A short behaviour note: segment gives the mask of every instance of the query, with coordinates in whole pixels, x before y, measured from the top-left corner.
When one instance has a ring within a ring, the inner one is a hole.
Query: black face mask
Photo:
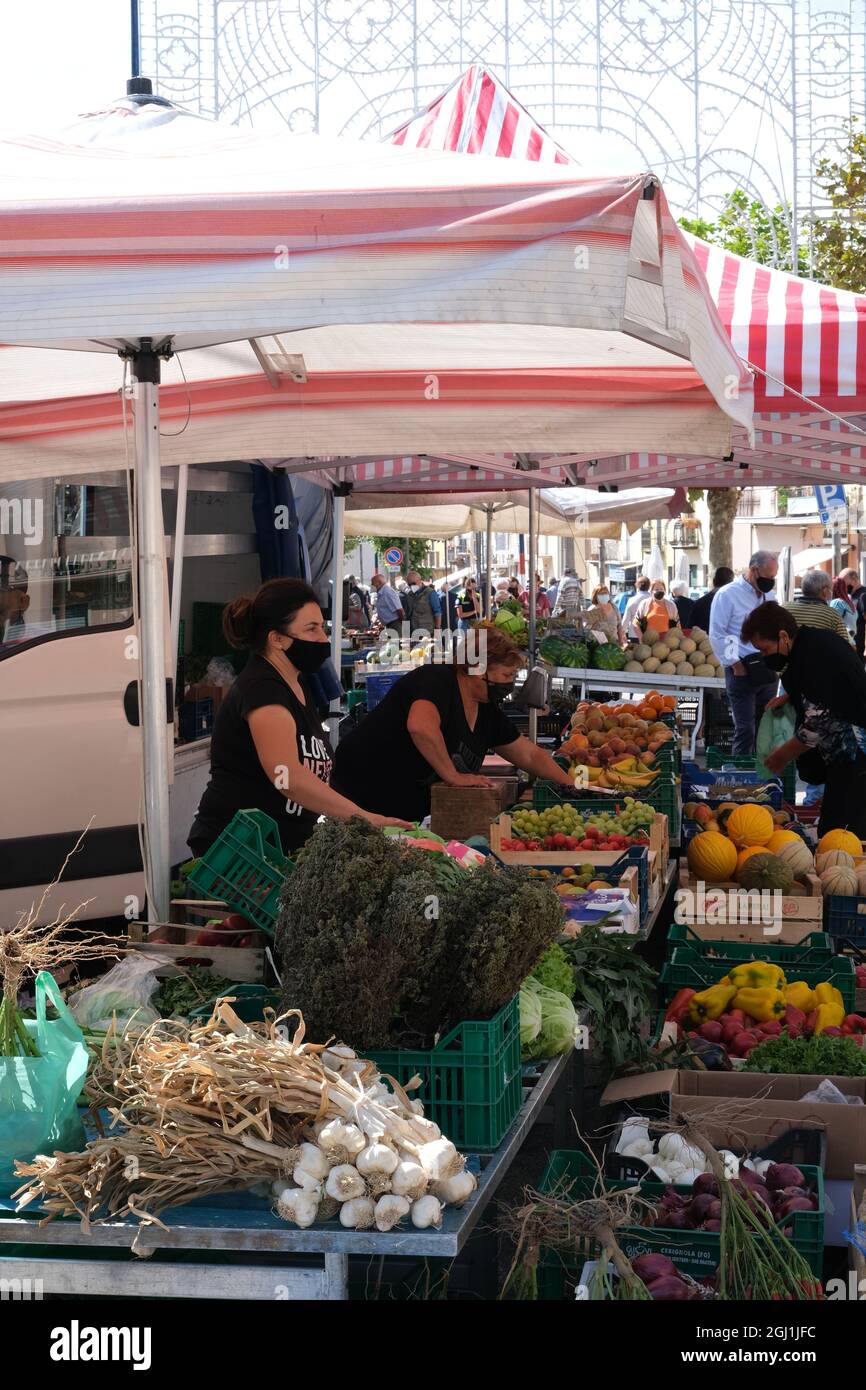
[[[775,672],[780,672],[784,671],[789,663],[789,655],[778,652],[777,653],[765,655],[763,659],[765,665]]]
[[[301,673],[310,674],[317,672],[328,658],[330,654],[330,644],[326,642],[315,642],[297,638],[292,638],[292,644],[285,652],[288,659]]]
[[[653,591],[653,599],[657,601],[664,599],[665,595],[664,590],[660,591]]]
[[[850,584],[846,585],[847,593],[851,596],[855,591],[855,587]]]
[[[514,679],[509,682],[492,682],[485,677],[488,694],[488,698],[491,703],[500,703],[512,694],[515,688],[516,682]]]
[[[767,593],[773,590],[775,585],[775,579],[758,576],[756,579],[756,584],[759,590],[763,593]]]

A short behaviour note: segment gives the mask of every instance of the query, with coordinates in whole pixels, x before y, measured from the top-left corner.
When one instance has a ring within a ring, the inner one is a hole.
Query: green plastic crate
[[[533,789],[533,807],[539,810],[567,802],[583,813],[602,811],[616,813],[627,794],[668,816],[670,841],[675,843],[679,838],[681,819],[680,783],[663,775],[661,785],[651,788],[637,788],[629,792],[613,793],[608,797],[597,796],[585,797],[569,794],[566,789],[543,779],[536,782]]]
[[[277,825],[273,819],[258,809],[238,811],[234,818],[189,874],[188,883],[204,898],[222,901],[269,935],[273,935],[280,893],[284,878],[295,867],[283,852]]]
[[[720,1261],[720,1237],[718,1233],[698,1231],[678,1231],[657,1227],[647,1230],[637,1227],[626,1227],[617,1232],[619,1242],[629,1259],[647,1253],[660,1253],[673,1260],[679,1269],[695,1278],[713,1275]],[[825,1206],[823,1176],[821,1168],[805,1166],[801,1170],[816,1193],[819,1205],[816,1211],[795,1213],[785,1221],[785,1227],[791,1229],[790,1241],[807,1262],[813,1273],[820,1279],[823,1267]],[[569,1185],[570,1195],[579,1199],[591,1196],[597,1176],[595,1165],[580,1151],[556,1150],[551,1155],[540,1184],[540,1191],[547,1192]],[[566,1297],[566,1284],[570,1274],[572,1282],[582,1267],[579,1255],[567,1258],[549,1250],[542,1250],[538,1272],[539,1298],[560,1299]],[[665,1190],[665,1183],[645,1181],[640,1183],[641,1192],[660,1199]],[[607,1179],[604,1186],[611,1191],[634,1189],[634,1182]],[[585,1253],[590,1258],[597,1253],[597,1247],[589,1245]],[[688,1193],[691,1188],[675,1186],[677,1192]]]
[[[693,988],[700,991],[717,983],[727,975],[732,965],[731,957],[718,960],[698,955],[690,946],[677,946],[663,967],[659,979],[659,999],[665,1006],[681,988]],[[822,982],[830,983],[840,990],[847,1013],[853,1011],[856,985],[855,965],[851,958],[837,955],[821,962],[808,965],[796,964],[796,978],[813,987]],[[785,965],[783,961],[776,959],[775,964]],[[795,951],[797,947],[779,948]],[[748,958],[763,959],[759,956]]]
[[[403,1084],[418,1073],[424,1083],[417,1093],[426,1114],[458,1148],[473,1152],[496,1149],[520,1110],[522,1098],[519,1015],[519,999],[517,995],[487,1022],[465,1021],[457,1025],[430,1050],[372,1050],[365,1055],[384,1072]]]
[[[717,746],[711,746],[706,749],[706,770],[717,770],[724,766],[732,767],[738,770],[752,771],[756,770],[756,758],[752,755],[734,755]],[[795,762],[791,762],[784,770],[781,776],[784,801],[794,804],[796,795],[797,774]]]
[[[830,960],[834,954],[833,942],[829,934],[819,931],[811,932],[796,944],[774,944],[768,941],[749,942],[703,939],[686,923],[673,923],[668,932],[666,958],[670,962],[675,948],[690,949],[696,957],[727,961],[729,965],[751,960],[766,960],[782,966],[788,974],[788,967],[817,965]]]

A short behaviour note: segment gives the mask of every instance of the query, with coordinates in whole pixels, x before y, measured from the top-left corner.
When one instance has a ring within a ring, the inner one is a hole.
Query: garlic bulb
[[[410,1201],[414,1201],[423,1196],[427,1189],[428,1183],[428,1177],[423,1168],[417,1162],[410,1160],[400,1161],[391,1176],[391,1189],[394,1194],[407,1197]]]
[[[318,1134],[318,1144],[331,1164],[343,1164],[352,1159],[366,1146],[366,1140],[362,1130],[355,1125],[338,1119],[333,1119],[325,1124]]]
[[[443,1208],[437,1197],[429,1195],[416,1200],[411,1207],[411,1219],[414,1226],[419,1229],[424,1229],[441,1224]]]
[[[380,1197],[375,1206],[375,1225],[380,1232],[387,1232],[410,1212],[410,1202],[406,1197],[392,1193]]]
[[[441,1131],[437,1125],[422,1115],[415,1115],[411,1122],[413,1128],[422,1140],[428,1142],[433,1142],[441,1137]]]
[[[366,1185],[362,1177],[354,1166],[350,1164],[338,1164],[331,1169],[325,1186],[326,1195],[340,1202],[344,1202],[365,1196],[367,1191]]]
[[[317,1145],[310,1143],[301,1143],[299,1150],[299,1157],[292,1174],[293,1180],[300,1186],[308,1186],[313,1187],[321,1184],[326,1178],[331,1167],[325,1154]]]
[[[375,1209],[373,1201],[367,1197],[358,1197],[344,1202],[340,1209],[340,1224],[347,1228],[362,1229],[372,1226],[375,1220]]]
[[[338,1072],[342,1071],[348,1061],[356,1060],[357,1055],[352,1048],[342,1044],[336,1044],[329,1047],[320,1055],[324,1065]]]
[[[304,1188],[292,1188],[284,1187],[276,1205],[277,1214],[284,1220],[292,1222],[302,1228],[312,1226],[316,1219],[318,1204],[317,1198]]]
[[[449,1140],[441,1138],[422,1145],[419,1150],[419,1162],[431,1179],[441,1181],[453,1176],[462,1171],[465,1165],[465,1158],[458,1153],[453,1143]]]
[[[423,1117],[423,1103],[417,1099],[410,1099],[410,1107],[415,1115]]]
[[[389,1145],[381,1143],[373,1143],[359,1153],[356,1160],[357,1169],[365,1177],[381,1173],[385,1175],[391,1175],[398,1165],[399,1161],[397,1154]]]
[[[445,1205],[462,1206],[475,1190],[477,1186],[477,1181],[473,1173],[464,1170],[454,1176],[443,1181],[434,1183],[432,1189],[433,1194]]]

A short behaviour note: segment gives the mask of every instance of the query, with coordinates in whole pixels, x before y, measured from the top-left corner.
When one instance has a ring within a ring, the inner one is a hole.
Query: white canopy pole
[[[178,467],[177,474],[176,509],[175,532],[172,559],[171,624],[171,667],[176,681],[177,673],[180,617],[186,528],[186,520],[189,465],[183,464]]]
[[[337,679],[341,679],[342,628],[343,622],[343,583],[345,524],[345,501],[347,486],[341,483],[334,489],[333,500],[332,529],[333,543],[332,556],[331,651],[331,656]],[[341,700],[337,698],[331,702],[329,720],[332,724],[332,736],[336,736],[336,725],[341,711]]]
[[[536,579],[537,557],[537,518],[538,492],[537,488],[529,487],[527,491],[528,504],[529,578],[528,649],[530,672],[536,663],[536,608],[537,586]],[[533,742],[537,742],[537,725],[538,713],[535,707],[529,709],[529,737]]]
[[[484,577],[485,588],[482,612],[485,618],[490,619],[492,615],[492,560],[493,520],[494,508],[492,504],[488,504],[485,509],[486,513],[486,571]]]
[[[135,379],[134,415],[135,483],[139,583],[140,715],[143,748],[145,873],[148,890],[148,920],[155,923],[168,921],[170,868],[168,767],[169,757],[166,687],[165,579],[166,563],[163,521],[159,433],[159,359],[148,339],[143,339],[141,347],[132,354],[132,371]]]

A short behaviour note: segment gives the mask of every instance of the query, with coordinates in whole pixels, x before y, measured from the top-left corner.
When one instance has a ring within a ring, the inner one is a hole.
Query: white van
[[[0,877],[0,930],[37,903],[81,838],[58,886],[52,889],[38,914],[49,921],[63,903],[67,910],[87,902],[81,918],[116,919],[145,904],[140,842],[141,745],[137,719],[137,648],[133,614],[128,479],[123,471],[86,477],[52,477],[2,485],[0,492]],[[181,608],[189,651],[196,605],[212,604],[211,618],[230,597],[258,587],[260,572],[252,510],[252,479],[248,462],[190,468]],[[175,746],[171,803],[171,862],[187,859],[186,836],[208,775],[209,738]],[[163,470],[164,517],[169,557],[175,528],[175,469]],[[173,700],[167,699],[167,717],[174,723]]]

